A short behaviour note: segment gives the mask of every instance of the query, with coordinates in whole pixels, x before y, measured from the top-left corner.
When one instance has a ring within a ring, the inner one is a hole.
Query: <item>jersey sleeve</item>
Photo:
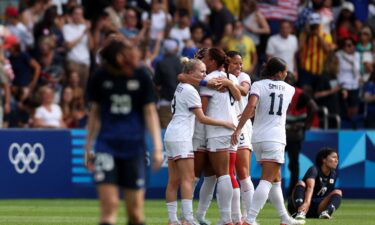
[[[304,177],[304,180],[306,180],[310,178],[315,179],[316,179],[318,175],[318,171],[316,167],[314,166],[313,166],[309,168]]]
[[[200,97],[197,91],[188,89],[184,91],[184,97],[187,105],[190,111],[191,110],[197,108],[201,108],[202,106]]]
[[[156,97],[156,93],[155,88],[151,79],[151,75],[150,74],[145,68],[142,68],[138,70],[139,72],[140,79],[142,86],[142,92],[144,93],[141,103],[142,101],[142,105],[145,105],[151,103],[155,103],[157,99]]]
[[[249,75],[245,73],[241,73],[241,76],[238,77],[238,84],[241,85],[243,83],[248,83],[250,86],[251,82],[250,77]]]
[[[259,82],[254,82],[254,83],[251,88],[250,95],[250,96],[253,95],[257,96],[259,99],[261,88],[261,83]]]

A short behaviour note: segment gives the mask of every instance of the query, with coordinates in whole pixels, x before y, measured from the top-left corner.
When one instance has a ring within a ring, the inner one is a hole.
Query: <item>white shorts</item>
[[[207,140],[197,139],[199,138],[193,138],[193,151],[196,152],[207,152]]]
[[[165,141],[165,146],[168,159],[169,160],[175,160],[187,158],[194,158],[193,147],[193,145],[191,141],[179,141],[173,142]]]
[[[250,151],[252,151],[252,147],[250,137],[251,136],[247,133],[241,133],[241,134],[238,139],[238,145],[237,149],[239,150],[242,149],[240,150],[246,149],[250,149]]]
[[[207,141],[207,151],[210,152],[214,152],[227,151],[236,152],[237,148],[237,146],[232,146],[230,142],[231,142],[231,136],[221,136],[223,137],[218,137],[208,138]]]
[[[276,162],[282,164],[286,161],[284,156],[285,152],[285,144],[280,143],[276,142],[259,142],[257,143],[253,143],[254,151],[256,158],[257,162],[261,162],[265,161]]]

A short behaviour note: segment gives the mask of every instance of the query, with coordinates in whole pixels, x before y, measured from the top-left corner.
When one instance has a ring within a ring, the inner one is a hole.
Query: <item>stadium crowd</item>
[[[216,46],[240,52],[243,58],[243,71],[251,75],[252,82],[259,79],[259,72],[262,64],[271,56],[281,57],[287,62],[289,70],[293,73],[299,87],[317,102],[321,110],[328,114],[328,118],[340,118],[342,128],[375,128],[375,81],[373,35],[375,31],[375,1],[309,0],[287,0],[281,1],[259,0],[95,0],[18,0],[18,6],[10,5],[1,11],[0,40],[0,82],[1,86],[0,113],[1,127],[74,128],[83,128],[87,122],[87,105],[85,97],[86,82],[99,63],[98,52],[108,36],[114,33],[120,33],[142,51],[142,64],[152,72],[159,96],[158,108],[162,129],[166,127],[171,118],[170,106],[177,83],[177,76],[182,70],[180,56],[192,58],[199,48]],[[338,125],[330,122],[328,128],[339,128]],[[316,119],[313,126],[320,127]]]

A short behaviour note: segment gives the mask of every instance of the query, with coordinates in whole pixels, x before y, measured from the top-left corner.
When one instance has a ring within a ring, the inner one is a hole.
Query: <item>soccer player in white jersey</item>
[[[206,114],[212,118],[225,120],[236,124],[238,121],[234,105],[236,101],[240,100],[241,94],[236,85],[238,81],[235,76],[222,71],[223,66],[227,72],[228,63],[228,59],[223,50],[216,48],[210,48],[206,54],[202,61],[206,64],[207,70],[209,73],[205,79],[208,80],[216,78],[229,78],[222,80],[223,87],[230,89],[226,92],[221,92],[202,87],[200,91],[203,109],[207,106]],[[236,146],[232,146],[230,142],[232,131],[229,129],[207,125],[206,126],[206,133],[208,157],[217,179],[217,197],[220,213],[220,220],[218,224],[223,225],[232,224],[231,213],[231,202],[233,191],[231,181],[229,174],[229,151],[236,151]]]
[[[181,83],[177,86],[172,103],[172,109],[173,117],[167,128],[164,139],[168,158],[168,168],[169,176],[166,194],[167,207],[169,218],[169,224],[180,224],[177,218],[177,192],[179,187],[181,191],[183,216],[184,220],[181,224],[190,225],[197,225],[198,223],[194,221],[192,205],[192,189],[195,176],[194,172],[193,147],[192,139],[194,130],[195,117],[203,124],[209,124],[215,126],[221,126],[233,131],[235,127],[232,121],[217,120],[206,117],[202,111],[201,100],[197,90],[192,85],[185,83]],[[183,73],[191,75],[202,79],[206,72],[206,67],[200,60],[194,59],[191,60],[187,59],[184,62]]]
[[[253,126],[252,144],[254,148],[254,152],[256,156],[257,162],[261,163],[262,169],[261,179],[254,193],[253,199],[245,220],[244,225],[257,225],[256,218],[268,198],[276,208],[281,218],[281,224],[285,225],[304,224],[304,220],[297,221],[289,216],[285,208],[281,185],[281,177],[280,168],[284,161],[284,151],[286,143],[285,125],[286,119],[286,112],[296,89],[283,81],[287,74],[287,67],[285,61],[277,57],[268,60],[261,73],[262,80],[253,83],[251,89],[249,101],[241,117],[237,128],[232,137],[232,144],[237,144],[242,129],[245,125],[248,119],[255,113],[255,118]]]
[[[254,187],[250,175],[250,165],[252,148],[251,143],[252,125],[251,120],[248,120],[240,136],[236,154],[230,154],[230,172],[232,180],[233,189],[232,208],[232,219],[234,224],[240,224],[241,220],[241,208],[240,199],[242,199],[244,211],[243,212],[243,217],[246,217],[246,213],[250,206],[250,205],[254,191]],[[242,97],[236,104],[236,111],[239,118],[247,105],[251,82],[250,76],[242,71],[242,58],[239,52],[233,51],[228,51],[227,54],[229,61],[228,72],[236,76],[238,80],[238,84],[237,86],[241,93]],[[234,174],[234,167],[235,169],[241,186],[239,186]]]

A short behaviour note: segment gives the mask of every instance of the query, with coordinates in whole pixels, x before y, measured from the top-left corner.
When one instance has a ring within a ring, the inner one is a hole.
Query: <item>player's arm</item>
[[[152,138],[154,148],[153,151],[153,169],[156,170],[160,168],[163,160],[163,155],[162,151],[163,147],[161,137],[161,130],[155,103],[151,103],[145,104],[143,107],[143,113],[144,119],[146,123],[147,128]]]
[[[250,84],[247,82],[241,82],[241,84],[236,86],[238,87],[237,88],[239,89],[242,96],[246,96],[250,90]]]
[[[239,101],[241,99],[241,95],[242,96],[240,91],[234,83],[234,82],[229,79],[221,79],[219,80],[221,87],[218,89],[221,89],[223,87],[229,88],[228,89],[236,101]]]
[[[305,121],[305,129],[310,129],[311,125],[312,125],[313,121],[314,114],[318,111],[318,107],[316,103],[313,99],[310,99],[307,104],[307,117]]]
[[[308,212],[311,202],[312,197],[315,184],[315,179],[313,178],[308,178],[306,181],[306,185],[305,196],[304,203],[299,207],[298,211],[300,212],[302,211],[306,213]]]
[[[219,85],[219,80],[215,78],[207,81],[203,79],[196,78],[186,74],[182,73],[180,74],[178,74],[177,78],[179,82],[183,83],[187,83],[192,85],[196,87],[207,87],[211,89],[217,90]]]
[[[85,164],[88,169],[91,170],[93,169],[93,163],[92,165],[93,155],[94,157],[92,150],[94,141],[97,135],[101,125],[100,123],[99,110],[100,109],[98,104],[94,102],[92,102],[89,112],[88,116],[88,120],[87,129],[88,133],[86,138],[85,151]]]
[[[221,126],[226,127],[226,128],[235,130],[235,128],[236,128],[234,124],[226,121],[220,120],[216,120],[206,116],[203,112],[202,108],[196,108],[192,110],[194,113],[199,122],[200,122],[203,124],[215,126]]]
[[[232,144],[235,145],[237,144],[239,135],[241,134],[241,131],[245,124],[246,124],[247,120],[251,118],[251,117],[254,113],[256,106],[259,100],[257,95],[251,95],[249,99],[248,103],[242,114],[238,125],[234,133],[232,134],[231,141]]]

